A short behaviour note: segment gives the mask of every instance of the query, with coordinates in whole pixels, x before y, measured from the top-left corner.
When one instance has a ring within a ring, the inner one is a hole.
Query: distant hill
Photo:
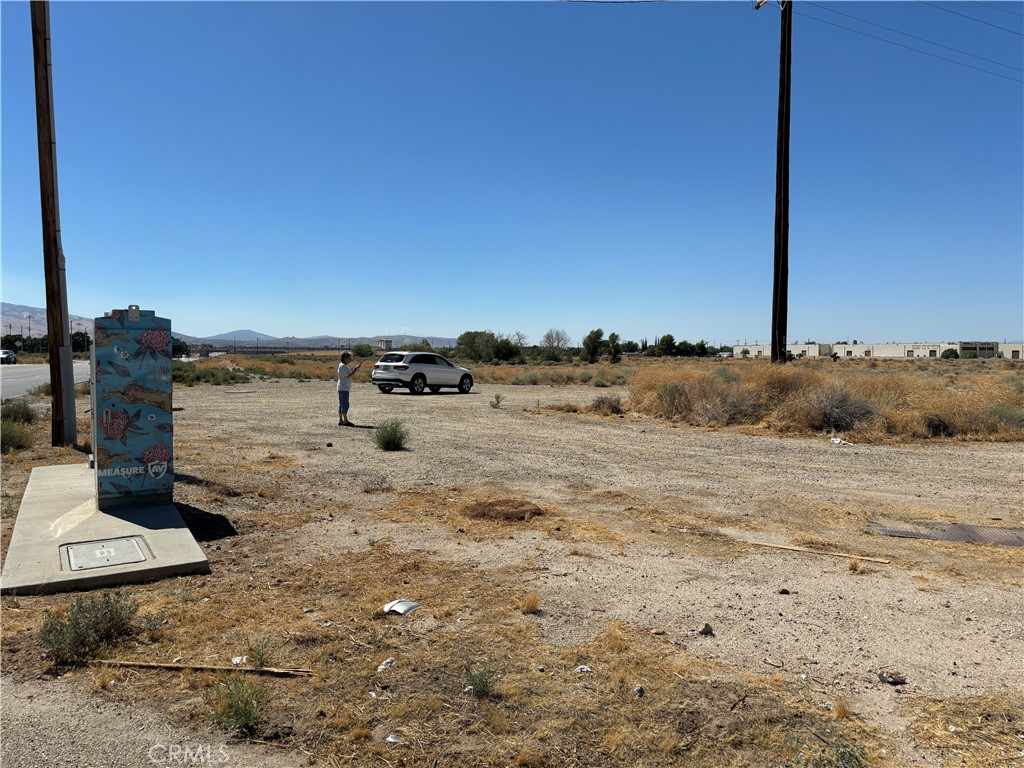
[[[244,349],[255,348],[265,341],[270,346],[288,346],[330,349],[350,348],[360,344],[368,344],[375,348],[379,339],[391,339],[393,349],[399,349],[406,345],[419,343],[426,338],[434,348],[443,348],[454,344],[455,337],[435,337],[427,335],[382,335],[361,337],[322,335],[304,338],[290,337],[283,338],[247,329],[242,329],[205,337],[190,336],[172,324],[172,334],[188,344],[210,343],[216,346],[233,345]],[[41,337],[47,333],[45,308],[1,302],[0,307],[0,334],[20,334],[24,336]],[[83,331],[93,335],[93,317],[71,314],[69,318],[71,322],[72,332]]]
[[[0,307],[0,333],[5,334],[19,334],[25,337],[41,337],[47,335],[47,322],[46,309],[37,307],[1,302]],[[93,318],[70,314],[71,327],[72,333],[79,331],[87,331],[91,336]]]
[[[204,337],[209,340],[242,341],[269,340],[276,339],[273,336],[246,329],[247,330],[238,330],[224,333],[213,336]]]

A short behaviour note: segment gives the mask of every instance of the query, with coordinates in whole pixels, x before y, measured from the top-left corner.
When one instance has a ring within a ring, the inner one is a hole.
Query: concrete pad
[[[32,472],[18,514],[0,579],[0,594],[41,594],[146,581],[166,576],[210,572],[208,560],[173,504],[120,507],[107,511],[98,509],[93,471],[87,464],[35,468]]]

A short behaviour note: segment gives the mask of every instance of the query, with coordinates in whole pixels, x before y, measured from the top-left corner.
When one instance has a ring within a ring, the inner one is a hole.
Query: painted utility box
[[[167,319],[156,317],[154,312],[131,305],[126,309],[114,310],[94,320],[94,344],[92,350],[92,434],[98,507],[102,509],[118,506],[171,503],[173,492],[172,354],[171,322]]]

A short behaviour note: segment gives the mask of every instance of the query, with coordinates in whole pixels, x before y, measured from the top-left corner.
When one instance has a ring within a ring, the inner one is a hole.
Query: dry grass
[[[742,425],[766,427],[778,433],[837,433],[864,441],[905,440],[947,437],[981,440],[1024,440],[1024,392],[1018,372],[1007,376],[1006,364],[995,362],[957,366],[886,361],[873,367],[826,361],[801,361],[777,367],[764,362],[740,360],[723,363],[719,361],[686,361],[641,367],[629,380],[630,407],[648,415],[700,425]]]
[[[1019,692],[997,696],[992,695],[940,701],[921,699],[906,702],[905,710],[919,713],[907,731],[914,741],[943,756],[947,765],[956,765],[968,768],[985,768],[1019,762],[1024,744],[1020,739],[1024,729],[1024,700]]]
[[[539,592],[535,589],[525,597],[522,603],[521,612],[525,614],[536,614],[540,612],[539,602],[540,600]]]
[[[559,648],[538,641],[527,601],[515,600],[517,587],[504,585],[485,574],[426,557],[414,559],[381,543],[365,550],[266,571],[220,563],[217,591],[206,590],[195,576],[140,586],[136,591],[148,609],[170,606],[168,626],[155,641],[138,638],[118,655],[125,660],[184,657],[187,662],[219,664],[252,648],[252,636],[271,646],[280,664],[312,668],[313,678],[269,680],[261,711],[267,723],[295,727],[286,741],[321,762],[346,758],[365,765],[385,755],[394,764],[412,766],[433,764],[585,766],[649,766],[745,764],[770,753],[780,762],[796,759],[795,734],[837,726],[797,687],[773,677],[738,676],[722,666],[690,656],[666,640],[623,623],[612,622],[591,642]],[[133,675],[112,689],[113,675],[101,669],[79,673],[92,676],[92,687],[131,703],[159,701],[175,712],[175,722],[202,724],[219,689],[216,675],[153,670]],[[408,617],[384,616],[380,609],[401,582],[425,607]],[[4,658],[21,664],[32,655],[33,629],[11,632],[4,627]],[[489,674],[486,698],[466,690],[466,670]],[[864,744],[885,743],[853,722],[848,737]],[[397,733],[405,742],[402,752],[384,751],[383,739]],[[38,598],[35,618],[62,597]],[[383,659],[395,657],[394,666],[377,672]]]

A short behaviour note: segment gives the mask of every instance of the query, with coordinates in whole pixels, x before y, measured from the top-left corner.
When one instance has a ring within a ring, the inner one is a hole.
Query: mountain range
[[[454,344],[454,337],[434,337],[426,335],[386,335],[352,337],[325,335],[304,338],[290,337],[279,337],[248,329],[241,329],[204,337],[190,335],[171,329],[174,336],[189,344],[211,343],[216,346],[230,345],[247,348],[253,348],[265,343],[269,347],[295,346],[332,349],[349,348],[359,344],[368,344],[375,347],[380,338],[391,339],[395,349],[427,339],[433,347],[446,347]],[[4,334],[19,334],[25,337],[40,337],[46,334],[46,312],[45,308],[2,302],[0,306],[0,331]],[[83,331],[93,335],[93,318],[69,313],[72,333]]]

